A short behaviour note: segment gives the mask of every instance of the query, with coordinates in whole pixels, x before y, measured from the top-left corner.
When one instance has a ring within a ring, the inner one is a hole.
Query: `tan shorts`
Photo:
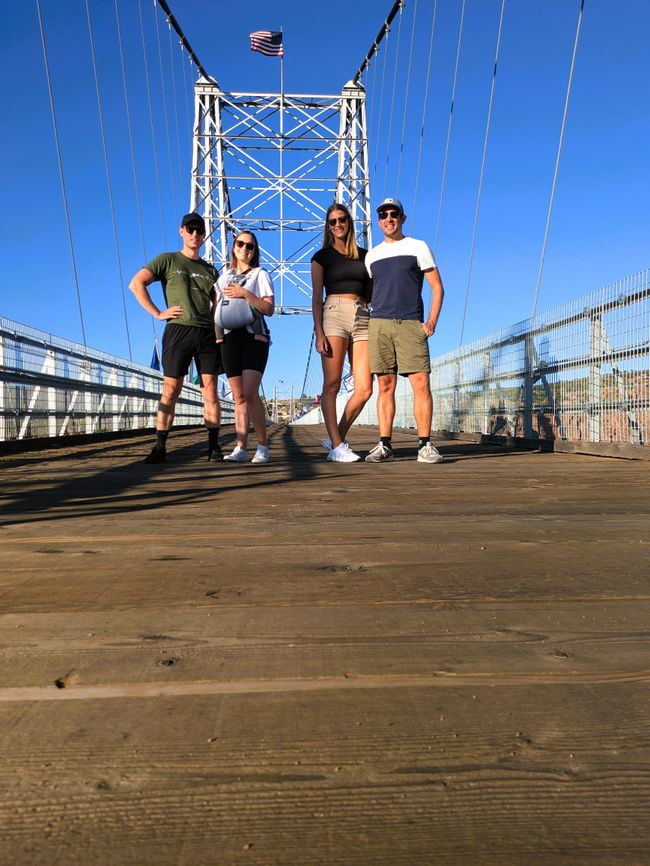
[[[369,324],[369,353],[371,372],[375,374],[390,373],[398,373],[405,376],[413,373],[430,372],[430,365],[428,341],[420,321],[372,318]]]
[[[368,340],[368,331],[369,311],[365,301],[358,301],[347,298],[339,298],[334,295],[327,298],[323,308],[323,330],[326,337],[334,336],[344,338],[351,342]]]

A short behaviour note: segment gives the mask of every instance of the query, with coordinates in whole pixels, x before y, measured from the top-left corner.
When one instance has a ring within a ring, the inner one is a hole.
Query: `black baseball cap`
[[[189,226],[187,225],[199,226],[205,234],[205,222],[203,218],[200,214],[193,212],[183,215],[181,223],[181,227]]]

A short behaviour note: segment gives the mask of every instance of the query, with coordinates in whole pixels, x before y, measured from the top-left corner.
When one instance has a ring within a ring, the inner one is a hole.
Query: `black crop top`
[[[323,279],[326,295],[339,294],[355,294],[369,301],[370,289],[370,279],[364,263],[367,252],[365,248],[359,247],[359,259],[357,260],[347,258],[333,247],[326,247],[319,250],[311,259],[323,268]]]

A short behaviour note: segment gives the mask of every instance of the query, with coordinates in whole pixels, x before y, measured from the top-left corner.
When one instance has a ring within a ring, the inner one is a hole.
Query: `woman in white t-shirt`
[[[262,316],[252,324],[230,330],[217,328],[217,342],[221,342],[222,361],[235,404],[236,445],[232,453],[223,459],[238,462],[248,462],[247,446],[249,422],[253,424],[257,438],[257,449],[252,459],[252,463],[266,463],[269,459],[265,407],[259,395],[260,384],[267,363],[270,343],[269,330],[263,317],[274,315],[274,298],[271,278],[267,271],[259,266],[259,245],[253,232],[241,231],[234,240],[230,266],[224,270],[217,283],[219,293],[226,299],[244,298]],[[217,298],[216,311],[219,305]]]

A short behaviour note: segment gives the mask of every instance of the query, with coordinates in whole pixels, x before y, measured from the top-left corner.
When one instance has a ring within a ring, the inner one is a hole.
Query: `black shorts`
[[[184,377],[188,373],[190,362],[194,359],[198,374],[216,375],[223,372],[219,347],[216,342],[214,328],[177,324],[170,322],[164,329],[162,344],[162,360],[163,372],[165,376],[176,378]]]
[[[223,364],[226,375],[230,378],[241,376],[244,370],[253,370],[263,374],[267,363],[269,351],[269,342],[256,339],[246,328],[241,328],[226,333],[221,348]]]

